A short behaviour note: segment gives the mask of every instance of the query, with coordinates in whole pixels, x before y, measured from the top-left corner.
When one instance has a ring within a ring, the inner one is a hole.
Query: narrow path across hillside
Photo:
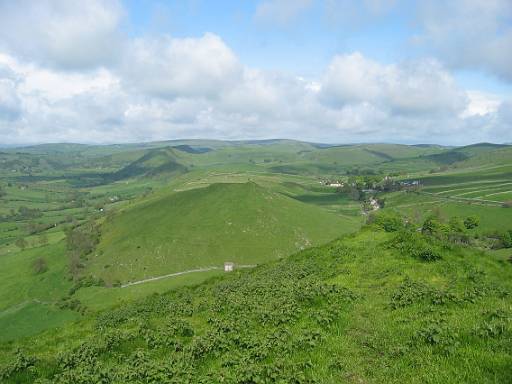
[[[224,268],[216,266],[208,267],[194,269],[173,273],[149,278],[137,281],[131,282],[121,285],[121,288],[125,288],[130,286],[137,285],[145,283],[163,279],[192,273],[205,272],[213,270],[221,270]],[[258,265],[237,265],[236,268],[253,268]]]
[[[498,206],[504,203],[501,201],[492,200],[475,198],[468,198],[452,196],[443,196],[436,193],[429,192],[423,191],[421,191],[418,193],[437,197],[446,201],[450,201],[462,203],[464,202],[467,203],[475,203],[483,205],[492,206]]]

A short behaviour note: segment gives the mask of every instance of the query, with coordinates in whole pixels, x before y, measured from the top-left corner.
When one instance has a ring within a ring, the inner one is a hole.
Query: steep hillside
[[[114,173],[107,176],[108,179],[117,180],[140,176],[153,176],[161,174],[178,174],[186,172],[187,168],[178,162],[177,156],[172,148],[151,149],[141,157]]]
[[[425,165],[425,159],[429,156],[445,152],[448,149],[437,146],[414,146],[391,144],[359,144],[355,145],[348,145],[316,146],[315,150],[305,150],[296,154],[292,161],[285,161],[281,164],[271,166],[271,171],[292,174],[342,174],[350,169],[357,168],[377,170],[382,169],[407,169],[409,164],[419,164],[414,168],[428,169],[429,165]]]
[[[467,167],[480,167],[485,166],[508,165],[512,165],[512,145],[505,146],[501,146],[492,148],[486,151],[482,151],[476,154],[472,157],[465,161],[457,165],[462,168]]]
[[[25,341],[15,342],[0,349],[0,377],[3,383],[31,383],[35,382],[82,383],[294,383],[298,384],[375,383],[509,383],[512,376],[512,264],[483,252],[457,246],[413,232],[387,233],[367,230],[355,236],[339,240],[319,248],[306,250],[289,258],[261,266],[251,271],[230,274],[196,287],[184,288],[115,309],[72,326]],[[418,247],[437,253],[440,259],[425,262]]]
[[[450,165],[456,163],[463,163],[458,166],[463,166],[469,161],[473,163],[486,159],[488,161],[494,162],[494,154],[503,151],[511,150],[509,146],[500,144],[484,143],[475,144],[456,148],[444,152],[427,156],[431,160],[441,165]]]
[[[242,264],[254,264],[283,257],[303,248],[329,241],[339,235],[355,230],[358,226],[358,219],[342,217],[265,189],[254,183],[240,184],[215,184],[208,187],[173,194],[126,210],[105,224],[100,245],[88,263],[87,272],[101,277],[110,282],[117,280],[124,282],[201,267],[218,266],[227,260]]]

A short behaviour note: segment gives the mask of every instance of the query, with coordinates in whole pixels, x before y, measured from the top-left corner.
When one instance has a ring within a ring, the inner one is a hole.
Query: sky
[[[330,143],[387,142],[410,144],[427,143],[462,145],[480,142],[512,143],[512,0],[432,0],[428,1],[374,0],[185,0],[179,1],[145,0],[0,0],[0,145],[47,143],[51,142],[118,143],[190,138],[237,139],[285,138]]]

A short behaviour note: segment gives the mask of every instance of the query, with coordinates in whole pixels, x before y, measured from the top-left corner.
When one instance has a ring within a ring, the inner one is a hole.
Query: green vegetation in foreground
[[[127,383],[329,383],[352,382],[391,383],[508,383],[512,373],[512,264],[475,249],[457,246],[443,239],[406,229],[390,233],[368,228],[359,233],[257,268],[251,271],[236,272],[194,287],[186,287],[107,311],[57,332],[49,332],[37,338],[3,346],[0,355],[3,366],[0,374],[5,383],[53,382],[64,383],[120,382]],[[434,252],[435,258],[423,257]]]
[[[133,281],[202,267],[219,266],[226,261],[249,265],[283,257],[302,249],[327,242],[345,233],[356,231],[360,224],[360,219],[331,213],[319,207],[308,205],[250,182],[233,184],[214,184],[210,186],[171,194],[125,210],[106,222],[103,227],[101,241],[96,250],[88,259],[85,273],[102,278],[108,283]]]

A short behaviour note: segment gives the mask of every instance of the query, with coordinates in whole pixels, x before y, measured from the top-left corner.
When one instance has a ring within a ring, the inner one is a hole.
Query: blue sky
[[[216,1],[96,0],[22,0],[15,2],[0,2],[0,140],[13,143],[58,141],[117,142],[195,137],[234,139],[281,137],[330,142],[378,141],[414,143],[434,140],[442,144],[462,144],[478,141],[512,142],[512,3],[508,0],[403,1],[399,0],[284,0]]]
[[[199,37],[208,32],[213,32],[221,37],[240,57],[242,61],[248,65],[260,68],[291,71],[301,75],[318,75],[334,55],[358,51],[368,57],[383,63],[389,63],[421,57],[425,50],[415,45],[414,37],[422,33],[422,27],[418,19],[418,9],[415,1],[390,2],[378,12],[372,12],[365,8],[362,2],[353,5],[344,11],[343,2],[334,10],[338,11],[330,15],[328,5],[321,1],[312,1],[299,13],[285,22],[258,19],[257,11],[262,2],[257,0],[237,1],[216,1],[213,7],[211,1],[198,0],[180,1],[131,0],[125,2],[130,21],[127,26],[128,33],[132,36],[152,34],[167,34],[178,37]],[[467,86],[501,94],[511,93],[512,85],[478,69],[453,71],[459,82]]]
[[[163,33],[178,37],[202,36],[205,32],[213,32],[221,37],[248,65],[275,70],[290,70],[302,73],[318,73],[336,53],[359,51],[378,60],[391,61],[407,58],[408,54],[406,48],[410,37],[414,32],[411,20],[414,16],[414,10],[409,7],[392,9],[384,15],[368,15],[363,9],[356,13],[361,20],[348,23],[329,16],[325,5],[320,2],[313,2],[301,12],[285,22],[258,19],[256,15],[260,1],[216,1],[214,7],[208,1],[130,1],[126,3],[131,23],[127,27],[132,36]]]

